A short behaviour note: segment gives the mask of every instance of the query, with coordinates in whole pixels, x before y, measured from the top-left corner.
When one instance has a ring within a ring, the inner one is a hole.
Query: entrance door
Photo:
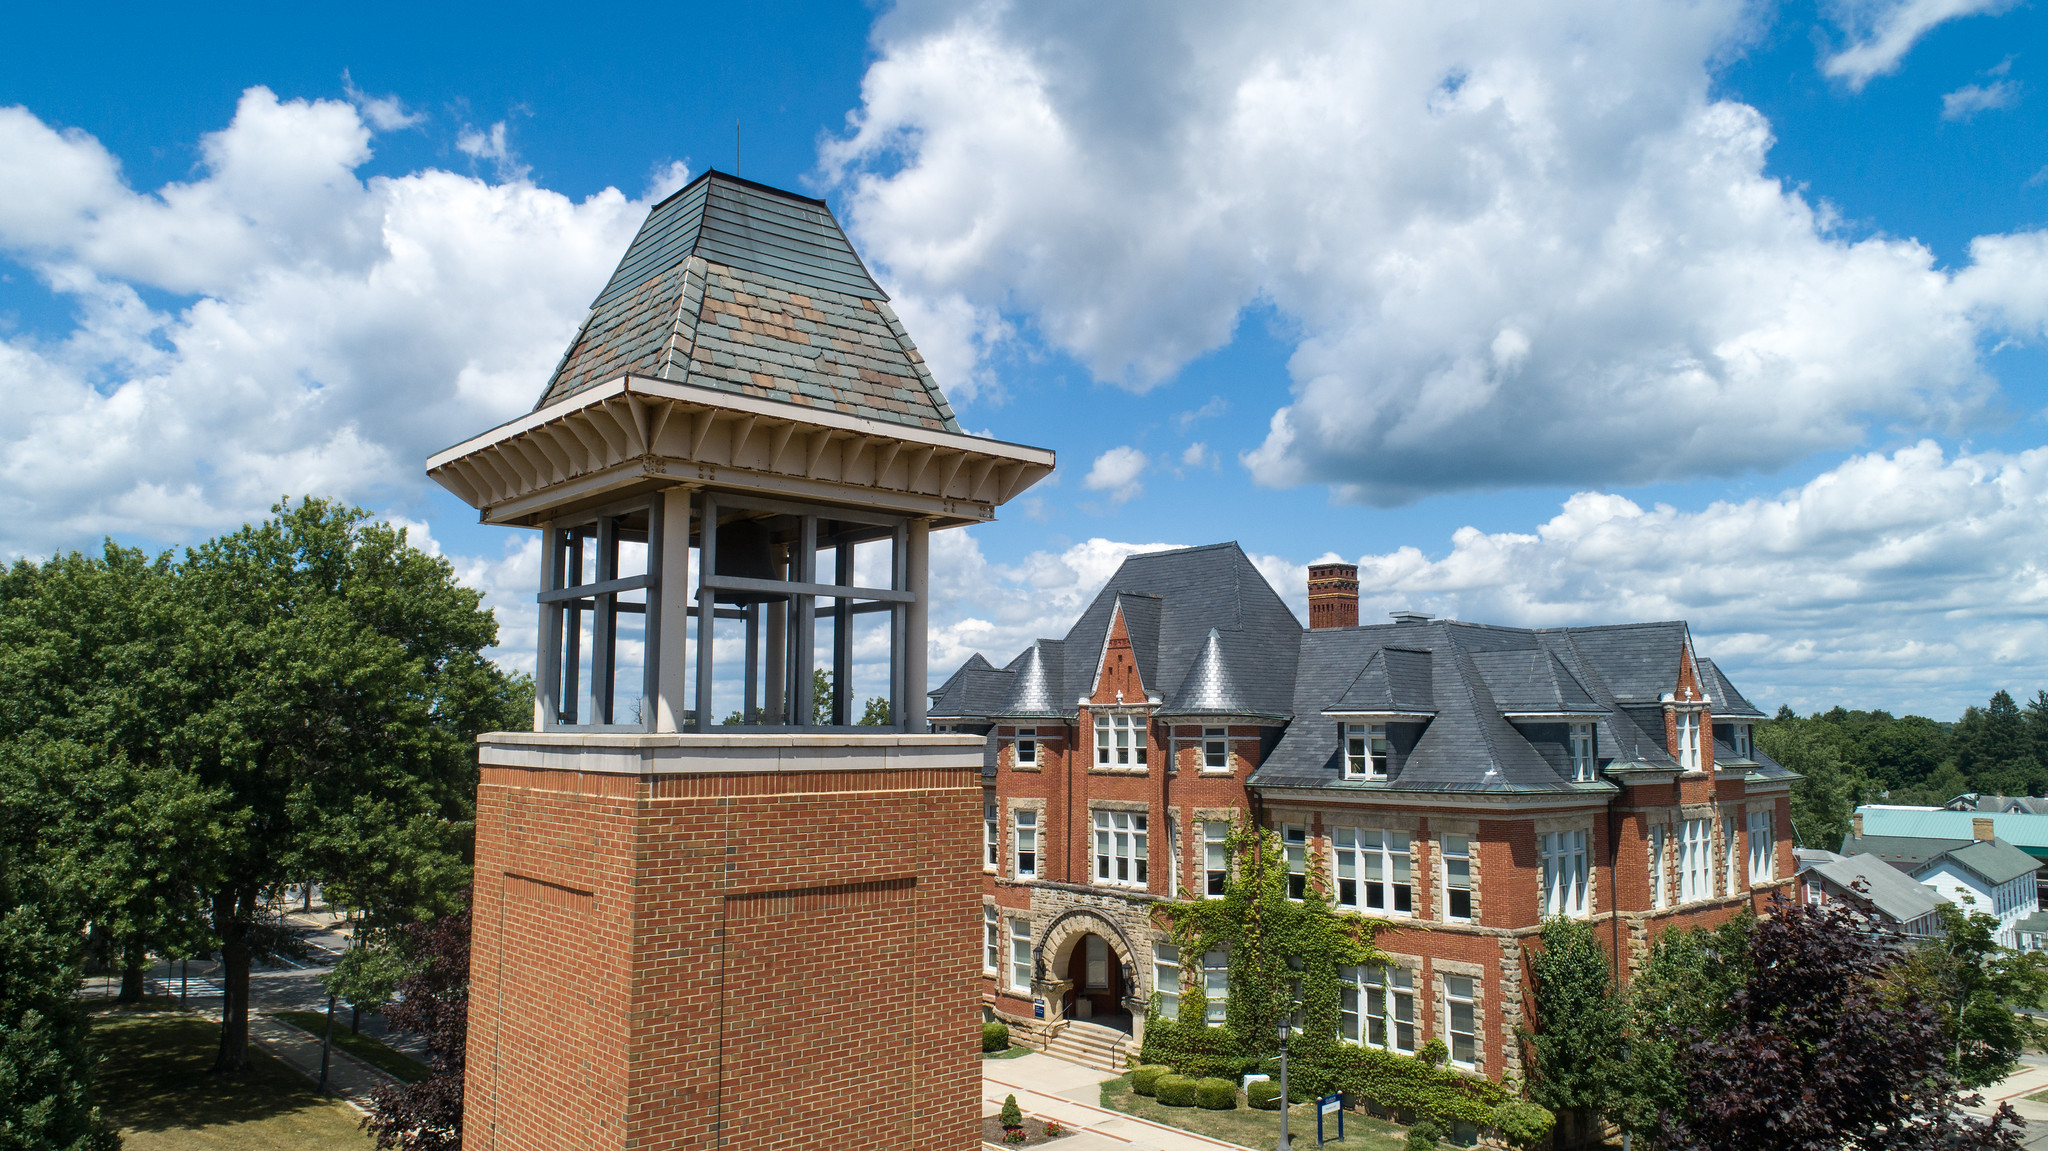
[[[1129,1017],[1123,1004],[1124,993],[1122,968],[1115,951],[1104,937],[1089,933],[1078,940],[1074,949],[1067,974],[1073,988],[1067,1017],[1129,1030]]]

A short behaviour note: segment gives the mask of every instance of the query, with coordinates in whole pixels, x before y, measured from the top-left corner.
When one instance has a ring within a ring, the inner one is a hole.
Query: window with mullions
[[[1345,778],[1375,780],[1388,779],[1388,742],[1385,723],[1345,725]]]
[[[1407,832],[1339,827],[1330,831],[1338,908],[1349,910],[1403,914],[1412,914],[1411,840]]]
[[[1227,728],[1205,728],[1203,732],[1203,756],[1202,767],[1204,771],[1227,771],[1231,769]]]
[[[1771,881],[1775,878],[1775,838],[1772,813],[1768,811],[1755,811],[1747,813],[1747,825],[1750,880],[1752,884]]]
[[[1154,986],[1160,997],[1160,1009],[1163,1016],[1169,1019],[1177,1018],[1179,1009],[1182,978],[1178,947],[1167,943],[1155,943],[1153,947],[1154,957]]]
[[[1648,856],[1651,903],[1653,908],[1663,908],[1669,905],[1669,888],[1665,873],[1667,828],[1660,824],[1649,828]]]
[[[1699,714],[1691,711],[1679,711],[1676,715],[1676,743],[1675,756],[1682,771],[1693,771],[1701,769]]]
[[[1712,897],[1711,878],[1712,821],[1708,819],[1691,819],[1682,822],[1680,830],[1680,900],[1687,903]]]
[[[1035,727],[1017,728],[1014,750],[1014,767],[1037,767],[1037,732]]]
[[[1306,890],[1307,831],[1304,827],[1288,826],[1282,829],[1283,848],[1287,870],[1287,897],[1291,900],[1303,900]]]
[[[1014,813],[1016,845],[1016,862],[1014,872],[1014,878],[1025,879],[1036,878],[1037,848],[1037,825],[1038,813],[1031,809],[1019,809]]]
[[[1207,952],[1203,957],[1204,993],[1206,1002],[1205,1021],[1209,1027],[1221,1027],[1226,1022],[1228,986],[1228,951],[1220,949]]]
[[[1477,1061],[1475,979],[1467,976],[1445,975],[1443,979],[1449,1035],[1450,1061],[1455,1065],[1469,1069],[1475,1066]]]
[[[1542,869],[1540,876],[1542,913],[1544,917],[1562,916],[1581,917],[1587,913],[1587,888],[1590,875],[1586,831],[1565,831],[1542,834],[1538,837]]]
[[[998,804],[990,803],[984,806],[985,866],[989,868],[999,868],[1001,853],[999,811]]]
[[[1148,721],[1144,715],[1098,713],[1095,718],[1097,765],[1124,767],[1145,765],[1147,761],[1146,734]]]
[[[984,975],[997,976],[1001,963],[1001,938],[999,913],[994,906],[984,905]]]
[[[1722,808],[1723,893],[1727,895],[1736,894],[1741,888],[1741,875],[1740,871],[1741,857],[1738,844],[1739,817],[1737,808],[1732,807]]]
[[[1147,886],[1147,816],[1142,813],[1096,810],[1093,817],[1096,843],[1096,879],[1098,883],[1138,887]]]
[[[1202,826],[1204,839],[1205,897],[1220,898],[1224,896],[1229,873],[1229,857],[1228,836],[1230,825],[1228,821],[1205,821]]]
[[[1339,1038],[1347,1043],[1410,1055],[1416,1052],[1417,1027],[1414,973],[1403,967],[1340,967],[1340,1001]]]
[[[1032,984],[1033,967],[1030,920],[1013,918],[1010,922],[1010,981],[1012,989],[1029,994]]]
[[[1572,723],[1569,729],[1569,747],[1572,777],[1575,782],[1587,782],[1596,779],[1594,725],[1590,723]]]
[[[1446,835],[1441,838],[1441,850],[1444,870],[1445,918],[1455,920],[1470,920],[1472,916],[1472,896],[1470,839],[1466,835]]]

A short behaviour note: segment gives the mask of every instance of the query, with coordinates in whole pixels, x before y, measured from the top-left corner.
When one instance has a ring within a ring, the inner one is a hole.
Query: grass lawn
[[[351,1032],[345,1020],[336,1017],[333,1041],[335,1047],[405,1082],[418,1082],[430,1076],[431,1068],[415,1059],[392,1048],[374,1037]],[[327,1017],[324,1013],[309,1011],[285,1011],[272,1013],[272,1017],[319,1038],[325,1033]]]
[[[219,1042],[216,1021],[186,1014],[141,1015],[113,1008],[95,1013],[91,1035],[92,1048],[103,1060],[98,1074],[103,1110],[121,1131],[126,1151],[367,1151],[375,1142],[358,1128],[358,1115],[337,1101],[320,1098],[307,1081],[279,1061],[252,1047],[253,1070],[241,1076],[221,1077],[209,1073]]]
[[[1014,1045],[1000,1052],[989,1053],[985,1052],[981,1057],[985,1060],[997,1060],[1012,1059],[1033,1053],[1033,1049],[1020,1045]]]
[[[1195,1107],[1175,1107],[1162,1104],[1155,1099],[1132,1093],[1128,1075],[1101,1084],[1101,1103],[1103,1107],[1255,1149],[1273,1148],[1278,1143],[1279,1112],[1252,1110],[1240,1099],[1240,1107],[1231,1111],[1213,1111]],[[1405,1151],[1406,1131],[1397,1125],[1349,1112],[1344,1116],[1346,1139],[1331,1139],[1322,1146],[1350,1151]],[[1289,1113],[1290,1140],[1298,1147],[1315,1147],[1316,1115],[1312,1104],[1294,1104]],[[1334,1116],[1328,1121],[1330,1133],[1334,1136]]]

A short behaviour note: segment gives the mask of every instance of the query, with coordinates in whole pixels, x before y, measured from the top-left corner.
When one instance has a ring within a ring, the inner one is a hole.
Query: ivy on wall
[[[1391,1111],[1485,1125],[1508,1095],[1500,1086],[1411,1057],[1342,1042],[1338,1036],[1344,967],[1391,965],[1374,940],[1387,922],[1332,910],[1325,861],[1314,845],[1307,848],[1305,897],[1288,899],[1288,868],[1279,838],[1272,830],[1234,822],[1227,843],[1233,866],[1221,898],[1185,899],[1156,906],[1155,923],[1178,946],[1183,979],[1178,1011],[1169,1019],[1156,992],[1148,1013],[1142,1057],[1146,1063],[1165,1064],[1186,1075],[1236,1078],[1278,1054],[1277,1023],[1292,1013],[1296,1027],[1289,1049],[1289,1087],[1303,1097],[1342,1091]],[[1208,1024],[1203,956],[1218,950],[1228,955],[1225,1015],[1219,1027]]]

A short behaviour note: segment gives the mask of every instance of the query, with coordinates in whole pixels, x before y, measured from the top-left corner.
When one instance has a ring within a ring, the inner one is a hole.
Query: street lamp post
[[[1290,1102],[1288,1084],[1288,1044],[1290,1036],[1290,1020],[1284,1016],[1278,1021],[1277,1028],[1279,1044],[1280,1072],[1279,1094],[1280,1116],[1280,1128],[1277,1151],[1292,1151],[1288,1128]]]

